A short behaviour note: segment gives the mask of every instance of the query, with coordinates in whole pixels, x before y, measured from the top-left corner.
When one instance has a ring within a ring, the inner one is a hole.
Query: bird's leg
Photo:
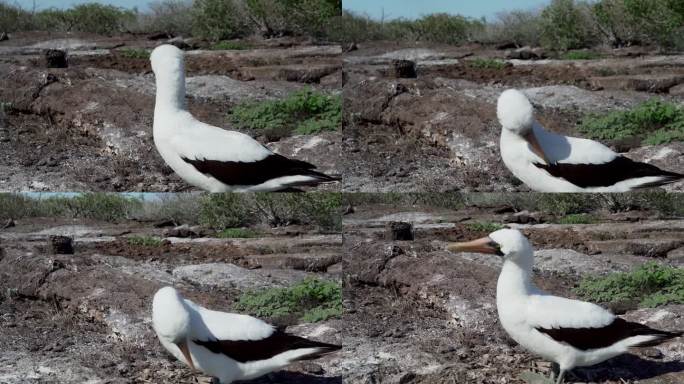
[[[560,373],[560,366],[558,363],[554,362],[552,362],[551,365],[551,382],[554,382],[559,375]]]
[[[557,384],[562,384],[564,380],[565,372],[566,371],[561,369],[558,376],[556,383]]]

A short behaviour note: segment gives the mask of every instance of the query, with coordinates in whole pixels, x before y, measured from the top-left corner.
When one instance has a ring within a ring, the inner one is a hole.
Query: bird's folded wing
[[[206,160],[224,162],[253,162],[261,160],[272,154],[270,150],[249,136],[239,132],[225,130],[199,122],[193,120],[191,129],[186,129],[177,134],[172,135],[168,139],[173,147],[181,157],[193,160]]]
[[[193,333],[192,337],[201,340],[219,339],[234,340],[257,340],[267,338],[275,332],[275,328],[271,325],[257,318],[246,315],[223,312],[210,310],[200,306],[186,299],[186,304],[193,309]]]
[[[174,147],[182,160],[191,165],[201,173],[214,178],[228,185],[258,185],[280,177],[301,175],[312,176],[313,180],[330,181],[334,179],[313,170],[315,166],[307,162],[288,158],[274,153],[250,137],[241,133],[222,130],[206,125],[202,125],[188,133],[171,138]],[[300,180],[304,186],[307,180]]]
[[[622,156],[619,156],[608,162],[602,163],[573,163],[561,162],[553,164],[540,164],[534,163],[536,167],[546,170],[551,176],[562,178],[575,185],[583,188],[594,187],[606,187],[614,185],[622,181],[646,177],[660,177],[665,178],[678,177],[679,175],[669,172],[661,170],[653,165],[637,162]]]
[[[530,326],[549,329],[554,328],[599,328],[611,323],[615,317],[612,313],[592,303],[575,300],[555,296],[539,294],[530,296],[526,310],[526,318]]]
[[[306,339],[277,330],[268,337],[258,340],[193,340],[195,343],[204,347],[215,353],[222,354],[242,363],[264,360],[271,358],[282,353],[299,349],[313,349],[309,353],[299,356],[298,359],[305,359],[329,352],[340,348],[336,346]]]

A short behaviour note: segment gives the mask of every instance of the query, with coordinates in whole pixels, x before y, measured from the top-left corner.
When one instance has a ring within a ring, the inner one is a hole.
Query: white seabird
[[[684,175],[662,170],[652,165],[631,160],[616,153],[601,143],[586,139],[565,136],[546,131],[534,118],[533,107],[525,95],[517,90],[511,89],[503,92],[498,99],[497,115],[502,128],[500,140],[500,148],[502,159],[506,166],[515,176],[532,189],[541,192],[624,192],[639,188],[655,187],[680,180]]]
[[[645,325],[627,321],[592,303],[553,296],[538,289],[532,282],[533,249],[527,238],[517,230],[503,229],[492,233],[487,237],[468,242],[449,244],[448,249],[455,252],[475,252],[493,254],[503,257],[504,261],[497,285],[496,303],[500,322],[505,331],[518,343],[528,350],[559,365],[560,371],[556,383],[562,383],[566,372],[578,366],[590,366],[627,352],[629,348],[657,345],[669,339],[681,336],[683,332],[670,332],[653,329]]]
[[[239,132],[226,130],[200,122],[193,117],[186,109],[184,55],[182,51],[173,45],[161,45],[152,51],[150,58],[156,81],[156,98],[154,114],[153,135],[157,150],[168,165],[182,178],[188,183],[210,192],[222,192],[273,191],[286,190],[302,186],[312,186],[322,183],[340,180],[316,171],[314,165],[303,161],[287,158],[273,152],[249,136]]]
[[[258,377],[267,373],[281,369],[295,361],[313,359],[340,349],[340,346],[313,341],[286,333],[259,319],[245,315],[214,311],[202,307],[189,300],[185,299],[172,287],[164,287],[155,294],[153,302],[153,327],[164,348],[182,362],[192,368],[217,378],[223,384],[231,383],[236,380],[245,380]]]

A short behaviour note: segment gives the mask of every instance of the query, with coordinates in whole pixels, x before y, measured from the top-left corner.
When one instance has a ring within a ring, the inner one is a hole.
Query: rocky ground
[[[446,242],[471,240],[487,234],[468,225],[473,222],[497,222],[520,221],[493,210],[472,208],[456,211],[425,207],[395,207],[376,205],[356,208],[356,212],[345,216],[344,266],[345,300],[345,352],[342,363],[345,383],[536,383],[525,379],[526,375],[550,375],[549,364],[525,351],[507,336],[498,323],[495,300],[496,282],[501,264],[499,258],[478,254],[454,254],[446,251]],[[598,224],[564,225],[545,223],[508,225],[522,230],[531,240],[536,250],[535,281],[541,288],[561,296],[576,297],[572,289],[583,275],[628,270],[648,260],[684,268],[684,220],[664,220],[643,211],[625,214],[604,215]],[[634,383],[665,384],[684,383],[684,344],[677,340],[657,347],[618,357],[596,366],[574,370],[573,382],[617,384]],[[635,303],[623,303],[610,309],[630,320],[643,322],[653,327],[674,330],[684,329],[684,305],[668,305],[653,309],[639,309]],[[385,227],[391,221],[411,222],[415,230],[415,241],[386,240]]]
[[[151,49],[166,40],[151,40],[145,36],[120,36],[108,38],[89,35],[48,35],[41,32],[11,35],[9,40],[0,42],[0,149],[2,156],[0,171],[0,191],[183,191],[191,188],[174,174],[157,153],[152,140],[152,128],[155,86],[148,59],[127,56],[125,49]],[[189,109],[200,120],[229,129],[235,129],[226,116],[230,108],[239,102],[279,98],[304,87],[339,92],[341,85],[340,47],[335,45],[315,45],[310,42],[284,39],[275,39],[267,42],[250,42],[252,49],[218,51],[199,49],[187,51],[187,86]],[[271,143],[249,131],[276,152],[316,164],[323,172],[341,175],[341,133],[287,137]],[[48,48],[67,49],[69,57],[69,68],[46,68],[44,53]],[[322,189],[338,189],[340,185],[328,185]]]
[[[0,358],[0,382],[9,384],[28,383],[196,383],[192,372],[164,351],[151,328],[151,300],[155,291],[166,284],[180,289],[185,296],[203,305],[229,311],[241,292],[268,287],[287,286],[308,276],[337,279],[341,276],[341,234],[321,234],[303,227],[288,227],[266,231],[262,238],[224,239],[212,237],[210,233],[198,238],[174,237],[186,232],[154,227],[151,223],[126,222],[118,224],[38,218],[18,220],[16,226],[0,230],[0,330],[0,343],[4,346]],[[301,363],[250,383],[297,383],[340,384],[341,361],[339,355],[331,355],[313,362]],[[295,334],[341,345],[342,320],[334,319],[314,324],[299,324],[297,319],[282,319],[273,320]],[[73,238],[74,254],[54,254],[48,241],[50,235],[66,235]],[[133,245],[126,239],[131,236],[152,236],[165,239],[161,245]]]
[[[535,106],[538,120],[551,131],[578,136],[575,125],[584,114],[624,109],[652,98],[659,98],[679,103],[684,102],[684,55],[663,55],[638,49],[610,51],[608,58],[592,60],[531,60],[509,59],[503,69],[473,67],[467,63],[476,58],[513,58],[512,52],[479,46],[449,47],[412,46],[399,43],[379,42],[363,44],[344,55],[344,86],[345,117],[343,151],[355,154],[346,160],[344,190],[375,192],[466,190],[471,191],[528,191],[507,170],[500,158],[498,149],[500,126],[496,118],[495,106],[498,95],[507,88],[519,88],[527,94]],[[678,142],[655,146],[642,146],[633,142],[607,142],[616,150],[635,160],[645,161],[675,172],[684,167],[684,143]],[[393,60],[410,60],[416,62],[417,78],[397,78],[391,69]],[[674,191],[682,191],[683,183],[667,187]]]

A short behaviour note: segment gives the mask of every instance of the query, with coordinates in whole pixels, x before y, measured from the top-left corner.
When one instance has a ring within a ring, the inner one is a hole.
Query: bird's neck
[[[532,293],[535,289],[531,279],[532,275],[532,263],[521,262],[519,261],[506,260],[503,265],[497,284],[497,298],[519,296],[526,296]]]
[[[180,110],[185,110],[186,106],[185,97],[185,78],[182,71],[172,71],[172,72],[156,76],[156,92],[155,111],[163,110],[167,111]]]

